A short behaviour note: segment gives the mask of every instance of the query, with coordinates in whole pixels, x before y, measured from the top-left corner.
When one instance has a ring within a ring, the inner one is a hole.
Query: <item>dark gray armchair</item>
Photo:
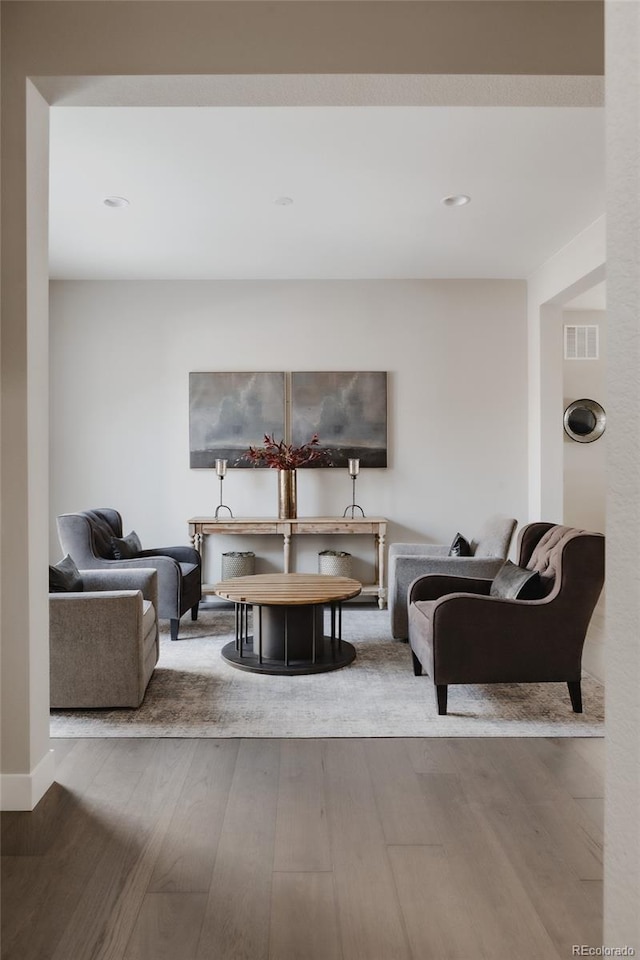
[[[604,582],[604,535],[544,522],[536,522],[523,528],[519,537],[519,566],[538,573],[542,598],[534,600],[508,599],[490,595],[492,580],[443,576],[419,577],[409,589],[409,636],[415,675],[428,674],[435,685],[439,714],[446,714],[448,684],[552,682],[566,682],[574,712],[582,712],[581,683],[581,657],[587,629]]]
[[[112,540],[123,538],[122,517],[116,510],[111,508],[100,508],[78,513],[63,514],[57,518],[58,537],[64,554],[69,554],[79,569],[106,568],[156,568],[158,575],[158,618],[170,620],[171,640],[178,640],[180,618],[190,608],[193,621],[197,619],[199,603],[202,595],[201,582],[201,556],[194,548],[187,546],[165,547],[141,550],[131,559],[114,559]]]
[[[471,542],[472,556],[448,556],[450,545],[421,543],[392,543],[389,549],[389,595],[388,599],[392,636],[397,639],[406,640],[408,636],[408,588],[416,577],[431,574],[449,574],[453,576],[492,578],[501,567],[508,554],[516,523],[516,519],[493,515],[485,523]]]

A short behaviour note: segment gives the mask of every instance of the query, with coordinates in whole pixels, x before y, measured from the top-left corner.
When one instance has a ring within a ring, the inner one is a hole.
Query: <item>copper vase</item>
[[[292,519],[297,517],[297,497],[296,474],[296,470],[281,470],[278,470],[278,515],[279,519]]]

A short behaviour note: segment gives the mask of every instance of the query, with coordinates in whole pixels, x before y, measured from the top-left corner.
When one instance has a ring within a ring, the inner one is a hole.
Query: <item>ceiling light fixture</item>
[[[286,196],[281,196],[275,199],[275,205],[287,206],[293,204],[293,198]]]
[[[471,200],[470,196],[466,195],[450,195],[441,199],[442,204],[449,207],[455,207],[467,205]]]
[[[103,199],[103,203],[108,207],[115,208],[119,208],[129,206],[130,202],[129,200],[123,197],[115,196],[109,196]]]

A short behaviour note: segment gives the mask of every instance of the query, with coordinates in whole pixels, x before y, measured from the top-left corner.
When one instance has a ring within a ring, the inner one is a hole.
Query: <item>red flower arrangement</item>
[[[329,465],[327,453],[323,449],[318,449],[319,441],[318,435],[314,434],[309,441],[298,447],[285,443],[284,439],[276,443],[274,435],[264,435],[264,447],[250,447],[245,456],[256,465],[262,463],[271,468],[283,470],[292,470],[315,463]]]

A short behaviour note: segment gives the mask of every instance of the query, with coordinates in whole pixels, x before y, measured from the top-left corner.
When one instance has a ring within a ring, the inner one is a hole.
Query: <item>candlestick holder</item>
[[[363,508],[355,502],[355,488],[356,480],[358,476],[360,467],[360,461],[356,458],[350,458],[348,461],[348,467],[349,475],[352,480],[352,503],[346,507],[342,517],[347,517],[349,511],[351,519],[354,519],[355,511],[359,510],[362,516],[365,517]]]
[[[222,487],[223,481],[226,475],[228,461],[225,459],[216,459],[215,464],[216,473],[219,479],[220,489],[219,497],[220,501],[215,512],[215,518],[218,519],[219,513],[222,510],[228,510],[230,518],[233,518],[233,514],[230,507],[223,503]]]

